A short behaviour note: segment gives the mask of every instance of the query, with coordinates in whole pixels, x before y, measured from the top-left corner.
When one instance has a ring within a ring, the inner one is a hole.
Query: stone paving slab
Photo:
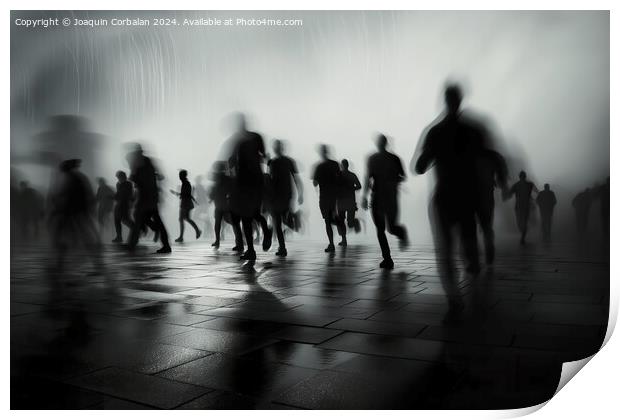
[[[456,320],[447,317],[449,305],[431,246],[417,246],[394,255],[396,266],[392,272],[380,271],[377,244],[357,244],[330,256],[323,252],[324,244],[302,240],[291,242],[286,260],[260,251],[255,266],[244,265],[227,246],[216,252],[202,241],[184,243],[168,255],[156,255],[154,245],[146,244],[130,257],[121,247],[104,246],[105,272],[98,272],[85,251],[70,253],[58,288],[50,280],[49,271],[54,255],[44,246],[14,247],[11,254],[11,408],[134,409],[172,408],[193,409],[517,408],[542,402],[554,394],[562,362],[588,356],[598,351],[606,330],[609,305],[609,262],[561,244],[550,248],[500,246],[496,266],[475,277],[460,274],[456,284],[464,300],[464,310]]]

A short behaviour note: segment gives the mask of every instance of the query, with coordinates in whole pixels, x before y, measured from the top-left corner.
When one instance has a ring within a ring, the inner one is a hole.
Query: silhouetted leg
[[[465,212],[461,214],[461,219],[459,224],[464,253],[467,260],[467,271],[471,273],[478,273],[480,270],[477,241],[475,216],[472,210],[471,212]]]
[[[286,248],[285,243],[285,239],[282,227],[282,222],[283,214],[280,212],[274,212],[273,217],[273,221],[275,226],[276,234],[279,246],[280,249],[284,249]]]
[[[325,223],[326,231],[328,239],[330,245],[333,246],[333,232],[331,220],[325,219]]]
[[[130,250],[134,249],[138,242],[139,236],[141,231],[144,226],[148,223],[150,224],[150,214],[147,214],[144,210],[139,210],[135,212],[135,223],[133,229],[131,229],[128,242],[128,246]]]
[[[159,237],[163,246],[163,249],[170,249],[170,245],[169,243],[167,231],[159,214],[157,210],[154,210],[152,213],[153,223],[159,233]]]
[[[175,240],[178,242],[179,242],[183,241],[184,237],[184,222],[185,218],[184,211],[183,209],[180,209],[179,216],[179,222],[180,232],[179,237]]]
[[[188,209],[185,215],[185,220],[192,226],[195,231],[196,235],[196,238],[199,238],[201,232],[197,225],[191,218],[191,211],[189,210]]]
[[[372,215],[373,221],[376,227],[378,241],[382,252],[382,256],[384,260],[391,261],[391,255],[389,246],[385,232],[386,225],[385,221],[386,215],[383,210],[377,205],[373,204],[372,209]]]
[[[248,251],[254,252],[253,239],[253,217],[242,217],[242,225],[246,243]]]
[[[233,250],[242,251],[244,246],[243,243],[243,236],[241,226],[240,227],[241,222],[241,218],[237,214],[230,212],[231,223],[233,231],[235,238],[235,246]]]
[[[214,212],[214,229],[215,241],[213,245],[215,246],[219,245],[220,241],[221,229],[221,225],[223,217],[223,213],[221,210],[215,209]]]
[[[121,210],[119,206],[116,206],[114,210],[114,223],[116,235],[116,240],[122,240],[122,230],[121,223],[122,217]]]

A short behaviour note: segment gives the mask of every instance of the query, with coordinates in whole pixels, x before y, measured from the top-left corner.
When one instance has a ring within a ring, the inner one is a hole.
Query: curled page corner
[[[579,360],[568,362],[563,363],[562,368],[560,379],[554,395],[555,396],[585,365],[594,357],[596,353],[590,356]]]

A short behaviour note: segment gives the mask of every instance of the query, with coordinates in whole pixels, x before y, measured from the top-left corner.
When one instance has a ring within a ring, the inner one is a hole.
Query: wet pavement
[[[461,277],[458,286],[467,303],[460,318],[446,321],[447,301],[431,247],[419,247],[395,254],[396,269],[388,273],[378,269],[377,245],[352,245],[330,257],[321,243],[300,240],[289,245],[289,256],[284,259],[262,252],[255,267],[243,266],[231,250],[213,251],[205,241],[177,245],[169,256],[151,254],[157,248],[146,246],[129,256],[119,247],[107,246],[103,253],[104,271],[94,267],[88,254],[72,253],[61,278],[62,288],[52,288],[48,273],[52,258],[46,248],[38,246],[12,246],[11,263],[11,408],[116,409],[235,409],[515,408],[539,404],[554,395],[563,362],[587,357],[599,349],[606,331],[609,302],[609,263],[560,246],[544,249],[536,246],[499,252],[497,265],[475,277]]]

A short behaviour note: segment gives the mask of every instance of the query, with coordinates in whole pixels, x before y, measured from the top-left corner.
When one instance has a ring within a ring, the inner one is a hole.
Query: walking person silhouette
[[[550,188],[549,184],[544,184],[544,189],[537,196],[536,200],[541,217],[541,224],[543,241],[547,242],[551,242],[551,232],[553,213],[557,200],[554,192]]]
[[[126,156],[131,172],[129,179],[135,184],[138,196],[135,207],[134,213],[134,218],[135,222],[128,241],[128,250],[133,251],[137,244],[140,233],[147,224],[157,234],[163,246],[155,252],[160,253],[170,253],[171,249],[169,244],[167,231],[159,214],[159,194],[158,181],[164,177],[158,172],[151,159],[143,154],[142,146],[136,144],[131,152]]]
[[[116,172],[117,183],[116,186],[116,193],[114,197],[116,203],[114,209],[114,221],[116,237],[111,241],[115,243],[123,243],[122,231],[122,227],[121,223],[125,224],[130,230],[134,227],[134,223],[130,215],[130,211],[134,198],[133,184],[127,179],[127,174],[123,171],[120,170]]]
[[[114,192],[110,186],[109,186],[104,178],[101,177],[97,179],[98,187],[96,194],[97,210],[97,219],[98,221],[100,234],[102,235],[109,222],[110,221],[114,205]]]
[[[444,91],[445,110],[442,118],[428,130],[421,140],[419,157],[412,159],[412,170],[419,174],[423,174],[434,165],[436,177],[436,187],[429,208],[435,242],[437,262],[443,286],[448,297],[449,309],[446,319],[450,319],[458,315],[464,306],[461,294],[456,281],[456,268],[454,258],[455,243],[460,238],[466,261],[466,272],[476,275],[480,270],[476,230],[476,210],[478,199],[477,159],[483,149],[492,149],[484,142],[488,139],[480,132],[480,125],[461,113],[461,106],[463,95],[460,86],[451,83]]]
[[[272,231],[268,226],[266,220],[261,213],[264,183],[264,176],[261,166],[265,153],[263,138],[259,134],[247,130],[245,116],[241,114],[237,114],[237,130],[233,137],[234,146],[232,155],[229,160],[230,167],[235,172],[236,188],[233,197],[233,211],[240,216],[248,250],[240,256],[241,260],[256,261],[256,255],[253,242],[253,221],[258,222],[261,227],[263,235],[262,247],[264,251],[270,250],[272,239]]]
[[[356,196],[355,197],[356,191],[360,190],[362,186],[356,174],[349,170],[349,163],[347,159],[343,159],[341,162],[342,172],[342,189],[338,203],[339,217],[345,222],[347,227],[353,229],[357,233],[359,233],[361,229],[359,220],[355,217],[357,209]]]
[[[346,230],[343,222],[339,215],[337,206],[342,183],[342,174],[339,166],[337,162],[329,158],[329,150],[327,145],[323,144],[319,146],[319,153],[321,157],[322,161],[316,165],[312,178],[314,187],[319,186],[319,205],[322,217],[324,219],[326,231],[329,242],[325,252],[331,253],[335,252],[332,224],[336,225],[342,238],[342,242],[346,245]]]
[[[379,134],[376,141],[378,151],[368,158],[366,175],[364,185],[362,205],[365,210],[369,208],[367,196],[369,191],[372,191],[370,205],[372,217],[376,227],[378,240],[381,248],[383,260],[380,264],[380,268],[392,269],[394,264],[385,232],[387,226],[388,232],[398,238],[402,250],[408,245],[407,231],[404,226],[398,224],[398,186],[406,177],[400,158],[396,155],[387,151],[387,139],[385,135]]]
[[[181,189],[180,193],[171,189],[170,192],[180,198],[179,218],[180,230],[179,236],[174,242],[182,243],[184,240],[185,222],[189,223],[194,228],[196,236],[196,239],[200,238],[202,232],[191,218],[190,213],[193,208],[196,200],[192,194],[192,187],[187,178],[188,174],[186,170],[179,170],[179,178],[181,181]]]
[[[209,192],[209,199],[214,203],[214,230],[215,240],[211,246],[218,250],[220,246],[221,230],[221,225],[223,220],[227,221],[232,226],[235,238],[235,246],[232,251],[243,252],[243,237],[238,216],[232,214],[230,199],[233,194],[234,181],[226,172],[226,162],[220,161],[216,161],[213,165],[213,172],[212,176],[213,182]]]
[[[297,165],[294,160],[284,154],[284,146],[281,140],[276,139],[273,143],[273,147],[275,158],[271,159],[268,164],[271,181],[272,196],[271,205],[271,211],[279,246],[276,256],[287,256],[287,252],[282,224],[286,217],[291,211],[291,203],[293,196],[293,190],[292,186],[294,183],[297,194],[297,201],[300,206],[303,202],[303,187],[298,175]]]
[[[508,199],[514,195],[515,197],[515,211],[518,228],[521,234],[520,240],[520,244],[524,246],[527,233],[530,211],[532,200],[532,192],[538,193],[539,191],[533,183],[527,179],[527,175],[525,171],[521,171],[519,174],[519,181],[514,184],[507,193],[504,200]]]

